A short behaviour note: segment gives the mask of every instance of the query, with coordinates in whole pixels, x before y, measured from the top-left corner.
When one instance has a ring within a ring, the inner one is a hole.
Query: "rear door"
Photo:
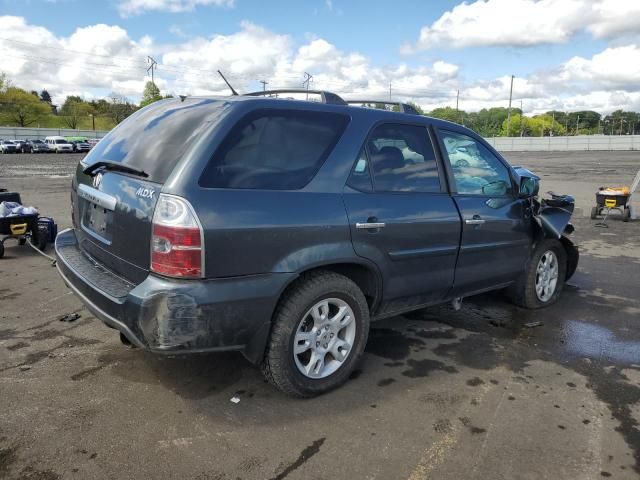
[[[345,190],[344,199],[350,223],[353,245],[357,254],[373,261],[381,271],[383,278],[383,301],[379,313],[395,311],[411,306],[434,302],[444,298],[452,286],[461,228],[459,215],[452,199],[446,191],[443,172],[437,161],[427,126],[401,123],[383,123],[374,128],[366,142],[354,167]]]
[[[531,214],[527,201],[518,198],[510,167],[487,147],[480,139],[453,129],[447,130],[439,129],[440,144],[447,164],[453,196],[462,217],[462,241],[456,271],[454,295],[462,295],[485,290],[512,281],[523,271],[530,252],[532,231]]]

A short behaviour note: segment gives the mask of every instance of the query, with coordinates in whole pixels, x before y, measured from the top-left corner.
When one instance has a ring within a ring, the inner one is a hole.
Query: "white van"
[[[50,150],[56,153],[66,152],[73,153],[73,145],[67,140],[61,136],[47,136],[44,141],[48,145]]]

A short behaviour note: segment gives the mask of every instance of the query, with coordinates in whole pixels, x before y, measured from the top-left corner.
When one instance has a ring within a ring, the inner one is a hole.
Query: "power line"
[[[45,48],[72,53],[86,55],[95,56],[112,59],[125,59],[128,61],[136,61],[134,62],[142,61],[142,58],[135,60],[131,57],[127,57],[95,53],[70,49],[63,47],[56,47],[48,45],[22,41],[23,40],[7,39],[9,38],[0,37],[0,41],[3,41],[21,44],[33,46],[40,48]]]

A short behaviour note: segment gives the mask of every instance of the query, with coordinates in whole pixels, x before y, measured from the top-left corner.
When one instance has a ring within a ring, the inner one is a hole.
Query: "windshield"
[[[55,142],[57,144],[65,144],[70,143],[66,140],[62,139],[56,139]]]
[[[213,121],[217,120],[224,111],[225,102],[218,100],[202,98],[188,98],[183,101],[177,99],[157,102],[131,115],[108,134],[91,150],[82,163],[88,166],[100,161],[108,161],[120,163],[129,167],[146,172],[149,176],[149,180],[161,183],[165,181],[187,149],[204,129]]]

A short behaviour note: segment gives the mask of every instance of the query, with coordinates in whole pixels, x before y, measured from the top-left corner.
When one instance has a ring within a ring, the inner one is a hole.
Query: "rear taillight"
[[[200,224],[192,207],[185,199],[167,194],[161,194],[158,200],[153,217],[151,253],[151,271],[166,276],[182,278],[201,278],[203,274],[204,246],[202,242],[202,232]]]

